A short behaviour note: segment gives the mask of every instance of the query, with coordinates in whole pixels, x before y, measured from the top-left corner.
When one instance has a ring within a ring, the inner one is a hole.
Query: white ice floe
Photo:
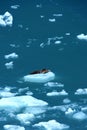
[[[49,22],[55,22],[57,20],[55,18],[51,19],[50,17]]]
[[[29,108],[29,106],[31,110],[32,108],[30,107],[35,107],[35,108],[39,107],[43,107],[48,105],[48,103],[44,101],[37,99],[31,96],[14,96],[16,97],[12,97],[4,98],[0,99],[0,110],[2,110],[11,111],[9,112],[14,111],[12,112],[18,111],[23,108]]]
[[[79,112],[78,112],[73,115],[73,119],[80,120],[81,121],[87,119],[87,115],[83,112],[81,111]]]
[[[25,128],[21,126],[17,125],[10,125],[8,124],[3,126],[5,130],[25,130]]]
[[[76,112],[76,110],[71,108],[70,106],[66,111],[65,113],[66,115],[69,114],[74,114],[72,113]]]
[[[55,120],[50,120],[47,122],[40,122],[37,124],[33,125],[33,127],[45,128],[47,130],[59,130],[68,129],[70,127],[68,125],[62,124],[58,122]]]
[[[86,40],[87,42],[87,35],[83,34],[79,34],[78,36],[77,34],[77,38],[81,40]]]
[[[9,12],[5,12],[5,14],[4,15],[0,15],[0,26],[4,27],[8,26],[12,26],[13,22],[13,17]]]
[[[48,72],[46,73],[34,74],[30,74],[23,77],[23,81],[26,82],[31,82],[40,83],[44,83],[48,82],[52,80],[54,80],[55,76],[56,75],[52,72]]]
[[[18,54],[17,54],[14,52],[10,54],[4,56],[5,59],[14,59],[18,58]]]
[[[19,5],[12,5],[11,8],[13,9],[17,9],[21,6]]]
[[[67,98],[66,97],[63,101],[63,103],[65,103],[66,104],[71,102],[71,100]]]
[[[47,96],[65,96],[69,94],[64,90],[63,90],[59,92],[55,91],[47,93]]]
[[[12,97],[16,95],[18,93],[13,93],[9,91],[12,90],[8,87],[4,87],[6,88],[0,90],[0,97],[3,98],[4,96],[4,98],[8,97]]]
[[[55,40],[55,44],[61,44],[61,41],[57,40],[56,42]]]
[[[8,97],[12,97],[16,95],[16,93],[7,92],[3,91],[0,91],[0,97],[6,97],[4,98]]]
[[[45,83],[44,86],[53,87],[64,87],[64,84],[56,82],[47,82],[49,83]]]
[[[66,32],[68,33],[65,33],[66,36],[70,36],[70,33]]]
[[[87,93],[87,88],[82,89],[80,88],[76,90],[75,95],[86,95]]]
[[[54,17],[59,17],[63,16],[63,14],[53,14]]]
[[[21,122],[21,124],[29,125],[31,122],[32,121],[33,121],[35,117],[34,114],[28,113],[24,113],[20,114],[17,114],[16,118]]]
[[[13,69],[13,61],[6,63],[5,64],[6,68],[9,69]]]

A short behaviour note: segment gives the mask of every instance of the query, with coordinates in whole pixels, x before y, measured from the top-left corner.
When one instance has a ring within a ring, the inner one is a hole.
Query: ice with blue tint
[[[55,79],[55,74],[52,72],[48,72],[46,73],[34,74],[30,74],[23,77],[24,82],[28,82],[41,83],[45,83]]]
[[[4,15],[0,15],[0,26],[4,27],[8,26],[12,26],[13,22],[13,17],[7,10],[7,13],[6,11]]]

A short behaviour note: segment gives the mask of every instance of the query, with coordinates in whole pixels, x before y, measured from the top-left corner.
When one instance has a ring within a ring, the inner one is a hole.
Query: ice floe
[[[66,115],[69,114],[74,114],[72,113],[76,112],[76,110],[71,108],[70,106],[66,111],[65,113]]]
[[[13,61],[6,63],[5,64],[6,68],[9,69],[13,69]]]
[[[80,120],[81,121],[87,119],[87,115],[83,112],[81,111],[79,112],[78,112],[73,115],[73,119]]]
[[[3,98],[12,97],[18,94],[16,93],[9,92],[12,90],[8,87],[4,87],[6,88],[0,90],[0,97],[2,98],[5,97]]]
[[[76,90],[75,95],[86,95],[87,93],[87,88],[81,89],[83,88],[80,88]]]
[[[58,122],[55,120],[50,120],[47,122],[40,122],[37,124],[33,125],[33,127],[44,128],[47,130],[59,130],[68,129],[70,127],[68,125],[62,124]]]
[[[34,74],[30,74],[23,77],[23,81],[26,82],[31,82],[40,83],[44,83],[48,82],[52,80],[54,80],[55,76],[56,75],[52,72],[48,72],[46,73]]]
[[[65,103],[66,104],[71,102],[71,100],[67,98],[66,97],[63,101],[63,103]]]
[[[21,6],[19,5],[12,5],[11,8],[13,9],[17,9]]]
[[[14,96],[16,97],[12,97],[4,98],[0,99],[0,110],[2,110],[11,111],[9,112],[13,111],[16,112],[14,111],[18,111],[23,108],[32,107],[39,107],[37,106],[41,107],[46,106],[49,104],[47,102],[37,99],[31,96]]]
[[[10,54],[4,56],[5,59],[14,59],[18,58],[18,54],[17,54],[14,52]]]
[[[4,27],[8,26],[12,26],[13,22],[13,17],[7,10],[7,13],[6,11],[4,15],[0,15],[0,26]]]
[[[63,14],[53,14],[54,17],[59,17],[63,16]]]
[[[49,22],[55,22],[57,20],[55,18],[51,19],[50,17]]]
[[[3,126],[5,130],[25,130],[25,128],[21,126],[17,125],[10,125],[8,124]]]
[[[55,40],[55,44],[61,44],[61,41],[57,40],[56,42]]]
[[[69,94],[64,90],[63,90],[59,92],[55,91],[47,93],[47,96],[65,96]]]
[[[53,87],[64,87],[64,84],[56,82],[47,82],[49,83],[45,83],[44,86]]]
[[[87,35],[83,34],[79,34],[78,36],[77,34],[77,38],[81,40],[86,40],[87,42]]]
[[[33,121],[35,117],[34,114],[28,113],[24,113],[20,114],[17,114],[16,118],[22,123],[20,124],[28,125],[32,122],[30,121]]]

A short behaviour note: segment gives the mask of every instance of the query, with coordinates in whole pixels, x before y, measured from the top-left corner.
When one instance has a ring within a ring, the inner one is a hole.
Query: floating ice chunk
[[[4,15],[0,15],[0,26],[4,26],[2,27],[8,26],[12,26],[13,22],[13,17],[9,12],[5,12],[5,14]]]
[[[67,111],[66,110],[65,114],[73,114],[75,112],[75,108],[73,111],[73,109],[69,107]]]
[[[47,82],[49,83],[45,83],[44,86],[55,87],[64,87],[64,84],[56,82]]]
[[[27,95],[31,96],[32,95],[34,94],[30,91],[27,91],[26,94]]]
[[[12,5],[11,8],[13,9],[17,9],[21,6],[19,5]]]
[[[54,17],[59,17],[63,16],[63,14],[53,14]]]
[[[48,103],[44,101],[37,99],[31,96],[14,96],[16,97],[12,97],[4,98],[0,99],[0,110],[13,111],[18,111],[22,108],[31,107],[38,107],[39,106],[40,107],[49,105],[48,104]]]
[[[81,35],[77,35],[77,38],[81,40],[87,40],[87,35],[83,34],[79,34]]]
[[[10,54],[4,56],[6,60],[7,59],[14,59],[18,58],[18,55],[14,52]]]
[[[25,130],[25,128],[21,126],[15,125],[4,125],[4,129],[7,130]]]
[[[49,22],[55,22],[56,20],[54,17],[53,19],[49,19]]]
[[[6,63],[5,64],[6,68],[9,69],[13,69],[13,61]]]
[[[0,97],[12,97],[16,95],[16,93],[7,92],[3,91],[1,92],[0,90]]]
[[[36,6],[37,8],[41,8],[42,6],[42,4],[37,4]]]
[[[33,114],[29,113],[23,113],[21,114],[17,114],[17,119],[22,123],[20,124],[25,124],[26,125],[30,124],[30,122],[34,120],[35,116]]]
[[[42,18],[46,17],[44,15],[40,15],[41,19]]]
[[[60,92],[55,91],[47,93],[47,96],[65,96],[69,94],[64,90],[63,90]]]
[[[52,80],[54,80],[55,76],[56,75],[52,72],[48,72],[46,73],[34,74],[30,74],[23,77],[24,82],[29,82],[42,83],[48,82]]]
[[[81,89],[82,88],[78,89],[77,89],[75,93],[77,95],[83,95],[87,94],[87,88]]]
[[[83,111],[87,111],[87,107],[84,107],[80,109]]]
[[[69,33],[65,33],[65,35],[69,36],[71,34]]]
[[[73,116],[74,119],[82,121],[83,120],[87,119],[87,115],[84,113],[80,111],[80,112],[75,113]]]
[[[64,101],[62,102],[66,104],[71,102],[70,99],[66,98],[63,100]]]
[[[57,40],[56,42],[55,40],[55,44],[61,44],[61,41]]]
[[[55,120],[51,120],[47,122],[40,122],[37,124],[33,125],[33,127],[42,127],[43,129],[43,127],[47,130],[59,130],[68,129],[70,127],[68,125],[62,124],[58,122]]]

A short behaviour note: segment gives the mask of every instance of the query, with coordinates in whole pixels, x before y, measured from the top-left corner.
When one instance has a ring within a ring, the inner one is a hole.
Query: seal
[[[37,70],[30,73],[31,74],[37,74],[50,72],[50,70],[43,68],[45,69],[39,70]]]

